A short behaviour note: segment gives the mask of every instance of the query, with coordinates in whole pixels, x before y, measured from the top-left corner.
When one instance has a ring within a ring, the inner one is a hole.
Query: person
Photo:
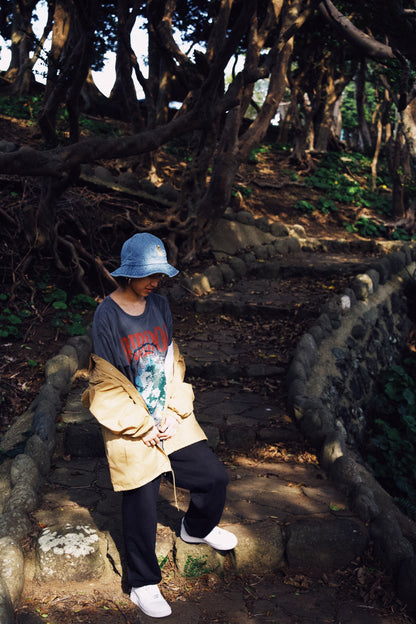
[[[157,519],[156,504],[161,478],[164,473],[176,486],[190,490],[190,504],[181,522],[180,538],[189,543],[205,543],[221,551],[231,550],[238,544],[235,535],[217,526],[224,510],[228,476],[225,468],[207,444],[207,438],[194,416],[192,386],[184,381],[185,369],[184,360],[172,335],[172,317],[167,299],[154,292],[163,276],[174,277],[179,271],[168,263],[165,248],[161,240],[150,233],[139,233],[126,240],[121,249],[121,265],[111,274],[117,279],[118,287],[100,303],[95,313],[92,326],[93,352],[90,359],[89,384],[83,400],[101,425],[113,488],[122,492],[122,523],[128,583],[131,588],[130,598],[146,615],[163,618],[171,613],[171,608],[160,592],[161,573],[155,552]]]

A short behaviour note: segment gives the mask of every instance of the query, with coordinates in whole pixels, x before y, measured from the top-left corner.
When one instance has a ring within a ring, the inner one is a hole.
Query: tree
[[[211,22],[191,33],[195,40],[204,38],[204,51],[185,54],[176,43],[173,32],[175,17],[184,18],[176,12],[176,4],[173,0],[147,1],[147,25],[149,36],[149,76],[145,84],[146,126],[139,132],[120,139],[92,139],[78,142],[75,127],[80,90],[87,75],[91,56],[93,24],[97,5],[91,0],[84,4],[77,0],[57,0],[54,21],[56,47],[50,55],[50,71],[40,123],[46,141],[56,147],[41,151],[22,149],[15,153],[0,156],[0,171],[42,177],[44,181],[41,199],[34,220],[37,225],[33,235],[33,245],[47,253],[53,252],[57,264],[62,268],[65,263],[60,260],[60,249],[68,250],[68,241],[57,239],[55,222],[57,203],[62,192],[76,180],[82,164],[153,152],[175,136],[188,135],[193,146],[192,159],[184,171],[178,201],[168,210],[151,210],[152,228],[163,233],[171,249],[173,262],[180,255],[182,263],[195,257],[209,229],[223,213],[229,201],[236,172],[240,164],[248,158],[252,149],[264,136],[286,89],[286,74],[293,47],[294,35],[310,16],[318,3],[313,0],[293,0],[282,2],[275,0],[222,0],[201,5],[210,12]],[[57,105],[65,99],[74,110],[70,125],[71,146],[57,146],[55,127]],[[255,82],[265,77],[270,81],[267,94],[253,121],[242,132],[242,122],[252,99]],[[229,61],[245,50],[245,65],[228,87],[224,87],[224,70]],[[127,24],[118,30],[128,53],[127,34],[139,5],[131,4],[130,12],[120,15]],[[167,104],[180,95],[182,105],[172,118],[167,113]]]
[[[15,0],[11,2],[6,2],[0,28],[2,33],[11,40],[11,60],[8,70],[3,74],[3,78],[11,85],[10,91],[15,94],[29,93],[34,83],[33,68],[43,50],[43,46],[51,30],[54,0],[48,0],[48,17],[41,38],[37,40],[32,30],[33,13],[40,0]],[[11,22],[11,28],[8,27]]]
[[[358,17],[358,26],[344,16],[330,0],[323,0],[319,5],[321,13],[332,27],[359,50],[365,57],[376,60],[383,68],[379,72],[383,77],[384,86],[389,90],[391,99],[395,104],[397,112],[401,116],[396,126],[396,130],[387,143],[387,153],[393,184],[393,214],[398,217],[404,217],[409,204],[405,188],[405,180],[410,178],[412,165],[410,158],[413,145],[411,138],[415,132],[413,128],[414,121],[411,113],[403,113],[411,104],[416,95],[416,89],[412,82],[412,65],[416,60],[414,41],[416,30],[416,12],[412,2],[409,8],[405,8],[400,0],[389,2],[381,0],[376,4],[371,2],[363,2],[357,10],[353,6],[353,14]],[[359,27],[370,23],[374,36],[370,36]],[[359,110],[362,132],[364,131],[363,122],[363,111]],[[406,117],[407,124],[403,123],[403,117]],[[376,161],[377,151],[376,151],[373,166]],[[389,41],[385,44],[381,39]],[[379,144],[375,148],[379,151]]]

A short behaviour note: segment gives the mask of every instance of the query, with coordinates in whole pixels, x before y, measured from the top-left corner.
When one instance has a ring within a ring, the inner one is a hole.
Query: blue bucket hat
[[[172,277],[176,275],[179,271],[168,263],[166,252],[163,242],[154,235],[147,233],[139,233],[126,240],[121,249],[121,266],[110,274],[115,277],[122,276],[130,278],[139,278],[146,277],[153,274],[162,273]]]

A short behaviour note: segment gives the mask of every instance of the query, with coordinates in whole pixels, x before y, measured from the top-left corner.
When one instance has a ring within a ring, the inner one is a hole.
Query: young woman
[[[165,617],[172,611],[157,587],[162,577],[155,552],[157,517],[156,505],[161,475],[166,473],[176,485],[190,491],[190,503],[181,524],[180,537],[188,543],[204,543],[223,551],[233,549],[238,541],[233,534],[217,526],[224,508],[228,477],[224,467],[207,445],[206,438],[193,413],[193,391],[191,385],[184,382],[185,364],[172,337],[172,318],[167,299],[154,292],[163,276],[173,277],[179,272],[168,263],[164,246],[160,239],[148,233],[139,233],[127,240],[121,249],[121,266],[112,273],[120,285],[98,306],[93,323],[94,352],[91,357],[89,387],[84,400],[101,425],[114,489],[122,492],[122,515],[128,579],[131,588],[130,599],[151,617]]]

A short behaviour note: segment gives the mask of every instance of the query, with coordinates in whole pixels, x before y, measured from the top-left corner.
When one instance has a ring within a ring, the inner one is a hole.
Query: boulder
[[[80,525],[74,526],[66,525],[45,528],[38,537],[35,550],[36,563],[35,578],[41,582],[47,582],[52,579],[57,578],[63,582],[75,581],[80,582],[87,580],[99,579],[104,572],[105,562],[100,547],[100,539],[97,531],[94,527],[87,525]]]

